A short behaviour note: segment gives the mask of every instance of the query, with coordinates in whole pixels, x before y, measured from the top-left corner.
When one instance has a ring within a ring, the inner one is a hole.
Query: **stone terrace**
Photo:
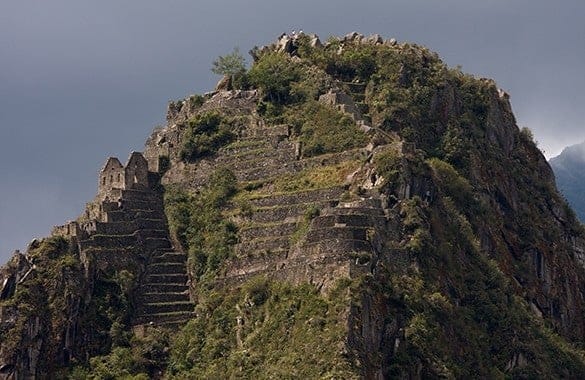
[[[134,301],[135,312],[132,325],[176,325],[186,322],[193,314],[194,306],[190,301],[186,266],[187,254],[174,251],[171,244],[163,206],[161,193],[148,189],[116,189],[110,193],[120,197],[116,200],[104,200],[97,206],[101,211],[100,220],[79,223],[75,236],[80,249],[80,255],[83,262],[90,262],[87,258],[91,256],[101,266],[106,265],[118,268],[138,268],[139,284]],[[56,227],[55,232],[74,232],[72,226],[77,224],[73,222],[65,226]]]
[[[269,189],[251,193],[245,200],[250,208],[249,213],[232,217],[239,229],[239,242],[234,248],[235,256],[228,261],[222,282],[239,282],[260,273],[284,277],[294,280],[311,280],[312,275],[307,270],[309,265],[330,262],[324,266],[335,275],[349,275],[352,258],[348,256],[350,252],[373,250],[366,230],[384,222],[382,208],[362,210],[364,214],[373,213],[372,217],[351,216],[352,211],[349,207],[336,212],[341,199],[348,190],[348,185],[335,180],[331,185],[320,188],[287,192],[273,192]],[[272,182],[322,168],[350,161],[356,162],[356,169],[369,158],[369,152],[366,148],[302,159],[301,146],[290,138],[290,127],[286,125],[267,126],[260,121],[243,130],[236,142],[220,149],[215,156],[185,166],[182,170],[189,173],[186,177],[190,179],[188,186],[193,189],[203,186],[212,172],[219,167],[226,167],[232,170],[240,183],[269,187]],[[342,227],[340,223],[324,231],[308,225],[306,214],[312,210],[321,210],[322,214],[333,216],[338,212],[346,213],[350,216],[339,215],[339,220],[348,220],[347,227]],[[334,247],[336,252],[326,253],[325,246]],[[294,268],[304,271],[301,279]],[[299,254],[299,246],[308,254]],[[237,209],[238,205],[234,204],[231,209]]]

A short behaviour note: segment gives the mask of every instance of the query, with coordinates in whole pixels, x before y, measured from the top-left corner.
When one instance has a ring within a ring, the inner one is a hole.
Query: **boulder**
[[[226,91],[230,90],[232,86],[232,82],[231,77],[230,75],[224,75],[219,81],[216,85],[215,90],[218,91]]]

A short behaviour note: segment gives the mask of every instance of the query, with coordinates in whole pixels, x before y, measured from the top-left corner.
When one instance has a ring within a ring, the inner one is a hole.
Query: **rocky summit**
[[[490,79],[477,78],[446,66],[437,55],[422,46],[356,33],[321,41],[317,35],[283,34],[273,45],[252,48],[253,65],[247,69],[237,51],[214,62],[214,72],[225,74],[215,90],[168,104],[166,126],[153,130],[142,152],[133,152],[125,164],[110,156],[97,177],[97,194],[78,219],[56,227],[50,237],[32,240],[26,253],[17,252],[0,271],[0,379],[227,378],[377,379],[468,378],[585,378],[583,342],[585,335],[585,236],[583,228],[556,189],[553,172],[532,139],[531,131],[517,127],[507,94]]]

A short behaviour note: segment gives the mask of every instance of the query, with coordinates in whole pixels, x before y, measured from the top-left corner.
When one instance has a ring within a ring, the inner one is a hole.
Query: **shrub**
[[[166,377],[173,379],[196,378],[332,378],[352,379],[359,378],[357,371],[351,364],[340,348],[344,345],[345,319],[348,300],[343,296],[332,295],[326,296],[321,294],[310,284],[296,286],[258,277],[247,281],[240,287],[218,289],[197,306],[197,317],[191,321],[179,332],[171,350],[170,366]],[[347,285],[339,288],[339,293],[347,294]]]
[[[221,209],[235,193],[237,183],[235,175],[227,169],[223,168],[212,173],[206,186],[196,194],[190,194],[176,187],[169,186],[165,190],[164,202],[170,230],[173,237],[189,254],[189,264],[190,270],[197,279],[210,278],[232,252],[231,247],[237,242],[237,227],[222,216]]]
[[[286,113],[286,121],[293,125],[295,131],[299,136],[303,144],[303,155],[309,157],[327,153],[341,152],[350,149],[364,146],[367,141],[367,137],[364,132],[358,129],[355,123],[351,118],[329,106],[320,103],[316,101],[308,101],[300,106],[292,108]]]
[[[272,103],[279,104],[285,104],[290,102],[294,99],[291,95],[291,83],[299,80],[301,76],[300,68],[286,55],[282,53],[272,52],[263,55],[254,65],[249,72],[250,83],[260,89],[261,89],[266,99]]]
[[[233,131],[233,125],[225,117],[214,111],[200,114],[188,121],[186,130],[182,138],[182,147],[180,155],[182,160],[189,161],[215,153],[220,147],[226,145],[237,137]]]
[[[389,148],[378,154],[374,156],[374,162],[376,166],[377,172],[381,175],[384,180],[384,186],[391,186],[397,182],[399,178],[400,174],[401,166],[401,157],[399,153],[394,148]]]

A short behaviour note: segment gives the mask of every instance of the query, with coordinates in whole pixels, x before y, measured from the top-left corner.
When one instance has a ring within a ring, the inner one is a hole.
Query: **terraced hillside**
[[[274,44],[250,51],[254,61],[250,69],[242,68],[223,79],[216,91],[169,103],[166,125],[152,131],[143,155],[134,151],[126,165],[111,157],[100,171],[97,196],[80,219],[56,228],[52,237],[32,242],[26,255],[18,253],[0,272],[0,377],[105,378],[374,378],[584,378],[585,364],[582,344],[585,334],[585,232],[555,188],[553,173],[528,132],[517,127],[507,95],[491,80],[479,79],[447,67],[435,53],[417,45],[354,33],[322,43],[316,35],[282,35]]]
[[[174,250],[171,243],[162,201],[162,194],[153,188],[111,189],[105,199],[98,198],[88,205],[88,210],[80,222],[71,222],[67,225],[55,227],[54,234],[71,238],[76,242],[82,262],[94,262],[104,270],[130,270],[137,275],[132,304],[132,325],[166,325],[184,322],[192,317],[194,305],[190,302],[186,264],[186,254]],[[157,179],[156,175],[151,175],[152,182],[156,183]]]

